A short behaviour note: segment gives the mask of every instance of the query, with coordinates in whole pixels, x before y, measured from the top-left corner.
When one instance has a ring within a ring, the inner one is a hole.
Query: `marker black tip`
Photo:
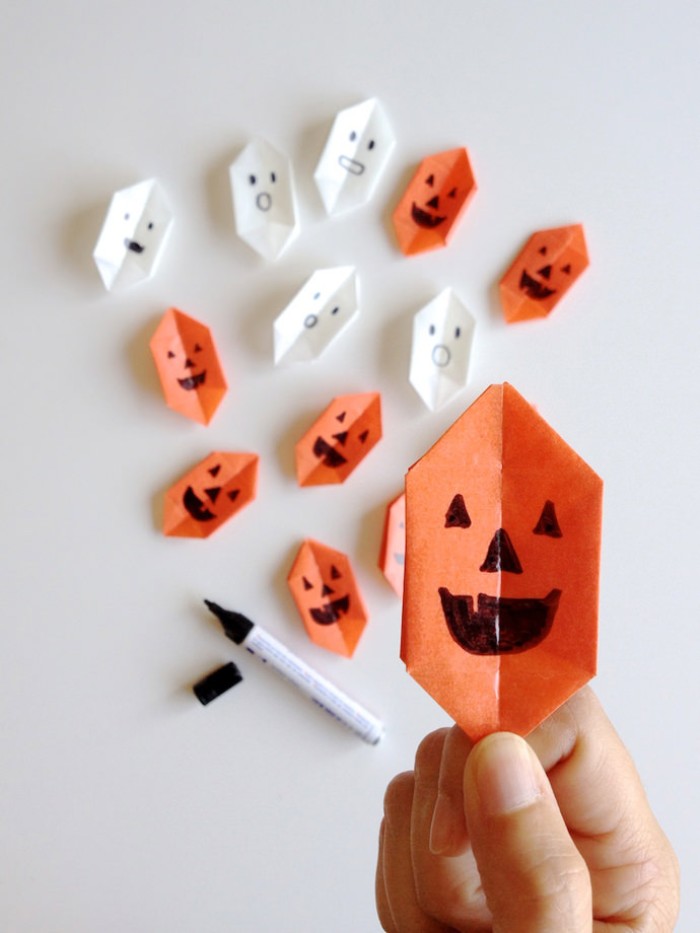
[[[244,615],[238,612],[225,609],[213,602],[206,599],[203,601],[207,607],[220,621],[227,637],[237,644],[241,644],[254,627],[254,623]]]

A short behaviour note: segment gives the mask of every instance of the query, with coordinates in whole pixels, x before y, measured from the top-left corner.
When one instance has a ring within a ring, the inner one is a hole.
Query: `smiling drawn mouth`
[[[348,613],[350,600],[348,595],[325,604],[319,608],[312,608],[310,612],[312,619],[319,624],[323,625],[327,625],[335,623],[339,621],[341,613]]]
[[[491,596],[483,593],[478,594],[478,609],[474,611],[474,598],[469,595],[453,595],[446,587],[439,587],[439,592],[444,616],[451,636],[460,646],[470,653],[478,655],[495,655],[520,653],[536,646],[550,633],[562,591],[554,588],[543,599],[529,598],[511,598]]]
[[[535,300],[543,300],[554,294],[556,290],[548,287],[543,284],[529,275],[524,269],[520,279],[519,288],[527,294],[527,296]]]
[[[345,155],[340,155],[338,161],[340,166],[350,173],[357,175],[361,175],[365,170],[364,164]]]
[[[198,374],[178,380],[179,385],[184,389],[188,391],[195,390],[205,383],[206,374],[206,370],[199,374]]]
[[[127,249],[137,254],[140,254],[144,251],[145,247],[141,244],[134,240],[126,239],[124,240],[124,244]]]
[[[191,486],[188,486],[183,495],[183,504],[189,515],[197,521],[203,522],[212,520],[217,516],[207,508],[203,500],[198,497]]]
[[[419,226],[430,229],[434,228],[440,225],[446,220],[446,216],[434,215],[418,207],[414,201],[411,210],[411,215],[414,222]]]

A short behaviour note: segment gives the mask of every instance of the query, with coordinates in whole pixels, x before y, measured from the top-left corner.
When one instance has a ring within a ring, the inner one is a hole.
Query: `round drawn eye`
[[[127,213],[124,215],[124,219],[128,221],[130,219],[130,215],[131,214]]]
[[[375,142],[374,140],[370,140],[368,144],[368,150],[372,150],[375,146]]]
[[[340,310],[339,306],[335,306],[332,310],[331,313],[332,315],[336,315]]]
[[[433,324],[431,324],[429,328],[429,333],[432,337],[435,334],[436,330],[435,325]]]
[[[152,230],[154,226],[154,224],[153,222],[149,222],[147,226],[148,231],[149,230]]]
[[[460,337],[461,333],[461,329],[458,325],[455,329],[455,337],[456,339]]]
[[[357,138],[357,133],[354,131],[353,130],[350,134],[349,138],[351,142],[354,142]]]
[[[249,182],[251,185],[255,185],[256,183],[256,176],[252,174],[249,177]]]
[[[271,182],[274,183],[276,182],[276,173],[272,172],[271,171],[270,179],[271,177]]]

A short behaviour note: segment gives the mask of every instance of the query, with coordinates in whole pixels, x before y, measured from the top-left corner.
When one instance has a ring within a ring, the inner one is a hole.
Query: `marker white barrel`
[[[274,669],[301,690],[309,699],[368,743],[374,745],[382,738],[384,731],[382,722],[295,655],[273,636],[240,613],[223,609],[215,603],[205,600],[207,606],[220,621],[227,636]]]

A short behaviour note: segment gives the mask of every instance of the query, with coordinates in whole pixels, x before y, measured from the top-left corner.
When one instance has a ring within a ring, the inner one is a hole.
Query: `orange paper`
[[[251,453],[225,452],[213,452],[198,464],[169,489],[165,496],[164,522],[163,529],[165,535],[172,536],[203,538],[207,537],[255,498],[257,489],[258,455]]]
[[[393,223],[399,246],[403,254],[410,255],[446,246],[455,226],[477,188],[467,150],[462,147],[426,157],[420,164],[393,214]]]
[[[335,398],[296,445],[295,450],[297,479],[300,486],[309,486],[342,483],[358,465],[381,438],[382,432],[380,394],[375,392],[341,396]]]
[[[409,471],[406,478],[407,544],[401,655],[408,670],[473,740],[500,729],[526,735],[594,675],[596,664],[599,561],[603,482],[508,383],[488,388]]]
[[[288,584],[310,639],[322,647],[344,656],[351,657],[368,621],[368,615],[348,557],[344,554],[309,538],[302,545],[288,574]]]
[[[203,424],[208,424],[227,390],[226,381],[209,328],[175,308],[170,308],[163,316],[150,342],[150,346],[167,404],[171,408],[192,419]]]
[[[382,541],[379,559],[379,566],[387,580],[398,596],[402,598],[403,592],[406,536],[405,529],[405,494],[401,493],[388,504],[386,512]]]
[[[529,239],[512,265],[500,281],[499,290],[505,318],[508,323],[547,316],[589,264],[583,226],[579,224],[535,232]]]

